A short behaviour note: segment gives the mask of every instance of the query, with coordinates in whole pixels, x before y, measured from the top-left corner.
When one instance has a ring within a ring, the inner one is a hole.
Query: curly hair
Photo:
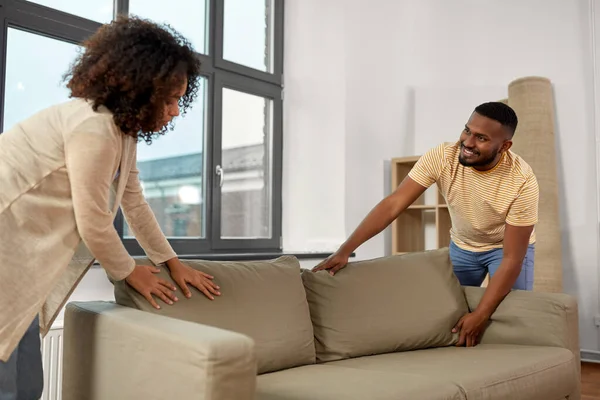
[[[173,91],[187,79],[187,87],[185,93],[179,100],[180,113],[185,114],[196,98],[200,85],[200,62],[189,42],[169,25],[165,24],[161,25],[141,18],[129,16],[121,16],[109,24],[104,25],[83,43],[84,51],[79,54],[63,78],[70,92],[69,97],[82,98],[91,101],[94,110],[103,105],[112,112],[115,124],[125,134],[150,144],[153,139],[173,128],[172,122],[159,128],[168,99],[173,95]]]

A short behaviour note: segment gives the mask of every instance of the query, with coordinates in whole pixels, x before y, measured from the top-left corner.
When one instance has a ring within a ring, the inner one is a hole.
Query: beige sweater
[[[36,314],[40,313],[40,325],[43,336],[47,333],[57,315],[78,283],[96,258],[114,280],[124,279],[134,268],[135,263],[124,247],[113,225],[115,214],[120,204],[133,233],[152,261],[158,264],[176,256],[161,230],[149,206],[143,196],[136,166],[136,143],[134,138],[123,135],[113,122],[111,112],[104,107],[95,112],[86,100],[77,99],[45,109],[0,135],[0,360],[6,361]]]

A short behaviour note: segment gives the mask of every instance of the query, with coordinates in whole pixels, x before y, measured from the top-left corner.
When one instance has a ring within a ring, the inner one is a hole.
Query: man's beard
[[[461,165],[469,167],[477,167],[486,166],[492,163],[495,159],[499,149],[497,149],[491,153],[488,157],[481,159],[482,160],[470,161],[466,160],[463,156],[463,151],[464,145],[461,144],[460,152],[459,157],[459,161]],[[480,153],[476,154],[480,156]]]

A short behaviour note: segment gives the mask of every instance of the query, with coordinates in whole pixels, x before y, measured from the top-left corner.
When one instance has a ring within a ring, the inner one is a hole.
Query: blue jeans
[[[0,400],[38,400],[42,397],[44,383],[41,350],[41,344],[39,326],[39,317],[36,316],[10,357],[7,362],[0,361]]]
[[[451,241],[449,246],[450,258],[453,265],[454,272],[462,286],[481,286],[488,271],[491,279],[500,265],[503,257],[503,248],[494,249],[482,252],[473,252],[461,249],[455,243]],[[535,251],[533,243],[528,248],[522,266],[521,271],[512,289],[527,290],[532,290],[534,277],[534,255]]]

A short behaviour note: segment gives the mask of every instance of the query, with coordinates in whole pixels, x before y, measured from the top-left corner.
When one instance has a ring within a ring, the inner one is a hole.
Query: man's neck
[[[473,168],[478,171],[483,172],[488,171],[496,167],[498,164],[502,159],[504,155],[504,152],[503,152],[497,156],[494,161],[484,166],[474,166]]]

